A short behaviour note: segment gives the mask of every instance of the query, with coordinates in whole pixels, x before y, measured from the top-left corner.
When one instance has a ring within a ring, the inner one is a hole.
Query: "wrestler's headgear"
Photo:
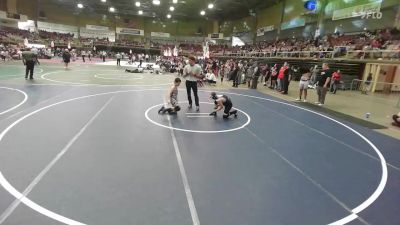
[[[214,100],[218,99],[218,98],[215,92],[211,92],[210,97],[210,98]]]

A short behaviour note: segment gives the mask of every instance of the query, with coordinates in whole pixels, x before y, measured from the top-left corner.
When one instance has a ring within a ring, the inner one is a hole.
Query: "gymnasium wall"
[[[379,1],[369,0],[319,0],[319,6],[317,10],[317,14],[305,15],[306,11],[304,8],[304,4],[305,0],[285,0],[284,3],[285,6],[283,18],[283,22],[286,23],[291,21],[293,22],[304,17],[305,22],[305,26],[287,29],[281,31],[280,38],[289,38],[293,36],[300,37],[304,37],[314,32],[317,27],[318,17],[318,12],[323,11],[324,15],[322,19],[322,23],[323,27],[322,34],[328,34],[336,32],[334,31],[347,32],[359,32],[364,30],[364,28],[371,30],[380,29],[394,26],[396,15],[399,10],[399,0],[381,0],[381,11],[383,15],[380,20],[370,18],[368,19],[361,19],[360,17],[337,20],[332,20],[333,12],[336,10]],[[281,2],[258,12],[257,19],[257,28],[259,28],[274,25],[275,31],[266,32],[264,36],[256,38],[259,40],[272,40],[276,38],[276,30],[280,25],[280,21],[282,14],[282,7],[283,3]],[[325,7],[321,7],[323,1],[327,1]]]
[[[82,27],[88,24],[106,26],[111,28],[118,27],[124,27],[145,30],[145,35],[149,37],[150,31],[170,33],[173,36],[206,36],[210,33],[213,33],[213,21],[209,20],[187,20],[178,22],[171,20],[161,20],[151,18],[141,17],[129,17],[121,16],[116,18],[112,15],[80,14],[65,13],[63,9],[47,5],[42,5],[39,10],[45,14],[46,18],[39,18],[39,20],[49,22]],[[261,40],[266,39],[275,39],[277,34],[277,29],[281,26],[282,8],[285,4],[283,19],[283,23],[300,23],[304,19],[305,25],[299,27],[283,29],[280,34],[280,37],[285,38],[296,36],[306,36],[314,33],[317,26],[318,15],[313,15],[303,16],[306,11],[303,7],[305,0],[286,0],[277,3],[268,8],[257,11],[257,17],[248,17],[241,19],[229,21],[219,21],[219,30],[226,37],[230,36],[234,33],[255,32],[255,28],[260,28],[273,25],[275,30],[264,33],[266,35],[256,38]],[[335,10],[342,9],[358,5],[376,2],[372,0],[319,0],[319,7],[318,11],[324,11],[322,34],[332,33],[336,31],[347,32],[358,32],[364,29],[376,29],[394,26],[394,19],[399,10],[399,4],[398,0],[382,0],[381,9],[383,16],[380,20],[369,19],[363,20],[359,17],[332,21],[332,15]],[[16,4],[18,13],[26,15],[31,19],[35,19],[38,10],[32,0],[0,0],[0,9],[6,9],[9,1],[16,1]],[[326,1],[326,7],[321,7],[323,1]]]
[[[169,33],[173,36],[196,36],[200,35],[205,36],[212,32],[213,25],[211,21],[190,20],[182,21],[167,20],[161,21],[160,20],[146,17],[114,16],[109,14],[105,15],[91,14],[77,14],[75,15],[68,11],[67,12],[60,8],[54,6],[45,5],[40,6],[40,10],[45,14],[46,18],[38,18],[43,21],[62,24],[83,27],[87,24],[105,26],[109,27],[112,29],[116,27],[132,28],[137,29],[145,30],[145,35],[150,37],[150,32],[162,32]],[[31,19],[36,18],[36,11],[35,7],[32,7],[32,2],[29,0],[18,0],[18,13],[27,15]]]

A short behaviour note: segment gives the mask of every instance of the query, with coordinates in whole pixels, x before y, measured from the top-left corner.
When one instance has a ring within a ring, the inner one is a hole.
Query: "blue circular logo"
[[[317,4],[318,3],[314,0],[309,0],[311,1],[307,1],[304,6],[307,10],[312,11],[316,10]]]

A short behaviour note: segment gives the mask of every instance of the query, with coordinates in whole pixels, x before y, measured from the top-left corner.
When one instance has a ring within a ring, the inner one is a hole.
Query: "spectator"
[[[399,113],[392,116],[394,122],[392,122],[392,125],[399,127],[400,127],[400,111]]]
[[[341,76],[341,72],[342,71],[338,70],[337,71],[333,73],[332,80],[333,82],[332,83],[330,92],[334,94],[336,94],[337,88],[338,90],[338,85],[340,84]]]
[[[301,101],[303,93],[304,93],[304,95],[303,102],[307,102],[307,92],[310,79],[311,75],[310,70],[308,69],[304,69],[301,71],[302,75],[300,79],[299,88],[299,98],[295,100],[297,101]]]
[[[256,62],[255,61],[252,67],[252,80],[251,89],[256,89],[257,87],[258,82],[261,72],[260,63]]]
[[[216,84],[217,82],[217,80],[214,74],[211,69],[209,69],[207,74],[206,75],[205,79],[207,83],[212,84]]]
[[[315,103],[320,106],[321,106],[325,104],[326,93],[327,93],[330,82],[332,76],[332,72],[331,72],[328,64],[327,63],[323,63],[321,72],[316,76],[317,86],[318,102]]]
[[[85,62],[86,53],[83,49],[81,52],[82,61]]]
[[[117,60],[117,66],[122,66],[120,64],[121,60],[121,56],[122,57],[120,53],[118,51],[117,54],[115,56]]]
[[[284,62],[284,64],[280,69],[278,75],[278,88],[277,90],[284,93],[285,91],[285,87],[286,83],[284,83],[289,77],[288,72],[289,74],[289,70],[288,63],[286,62]],[[286,89],[286,93],[287,95],[287,91]]]
[[[64,49],[66,50],[64,51],[62,56],[63,60],[63,61],[65,64],[65,69],[68,69],[68,66],[70,62],[71,56],[71,54],[70,54],[68,49]]]
[[[372,73],[369,73],[367,78],[363,85],[361,93],[367,95],[367,92],[369,92],[371,83],[373,76],[372,78]]]
[[[277,86],[278,73],[277,64],[273,64],[275,65],[271,68],[271,84],[269,88],[271,89],[275,89],[279,88]]]

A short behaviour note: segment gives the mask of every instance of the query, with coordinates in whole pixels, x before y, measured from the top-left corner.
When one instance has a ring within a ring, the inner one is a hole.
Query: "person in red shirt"
[[[332,82],[333,80],[330,92],[334,94],[336,94],[337,89],[339,84],[340,84],[341,76],[341,72],[342,71],[338,70],[337,71],[333,73],[332,78]]]
[[[288,64],[286,61],[283,66],[280,69],[278,75],[278,91],[284,91],[284,86],[285,84],[284,85],[285,72],[287,72],[287,71],[289,67],[288,68]]]

